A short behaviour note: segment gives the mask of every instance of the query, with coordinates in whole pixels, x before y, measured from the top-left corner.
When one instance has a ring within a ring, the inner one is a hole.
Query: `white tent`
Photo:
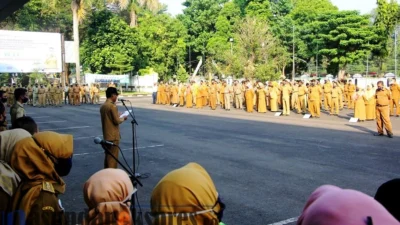
[[[334,76],[332,74],[328,74],[328,76],[327,74],[325,78],[328,79],[334,79]]]
[[[395,74],[391,73],[388,73],[383,76],[386,78],[395,78],[396,77]]]
[[[353,78],[362,78],[362,75],[360,74],[355,74],[354,73]]]

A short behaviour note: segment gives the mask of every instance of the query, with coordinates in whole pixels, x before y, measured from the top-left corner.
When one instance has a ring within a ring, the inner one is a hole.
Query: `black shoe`
[[[384,136],[384,134],[382,133],[378,133],[374,134],[374,136]]]
[[[393,138],[393,135],[391,134],[386,135],[390,138]]]

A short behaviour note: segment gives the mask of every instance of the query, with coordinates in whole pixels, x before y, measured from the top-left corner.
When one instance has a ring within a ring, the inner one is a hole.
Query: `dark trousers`
[[[156,104],[157,98],[157,92],[153,92],[152,94],[153,104]]]

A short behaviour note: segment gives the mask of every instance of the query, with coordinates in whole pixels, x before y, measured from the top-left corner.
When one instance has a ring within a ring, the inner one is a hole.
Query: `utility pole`
[[[317,41],[317,45],[316,60],[316,75],[318,78],[318,54],[319,48],[319,44]]]
[[[397,26],[396,29],[394,32],[394,75],[397,76],[397,36],[399,33],[397,30]]]
[[[293,63],[292,67],[293,65],[292,74],[292,81],[294,81],[295,77],[295,27],[293,23],[293,36],[292,40],[293,44],[293,58],[292,65]]]

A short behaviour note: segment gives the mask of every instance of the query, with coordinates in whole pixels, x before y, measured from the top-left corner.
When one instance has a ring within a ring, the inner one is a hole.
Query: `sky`
[[[372,9],[376,7],[376,0],[331,0],[332,3],[337,6],[341,10],[357,10],[361,12],[363,14],[371,12]],[[182,5],[183,0],[160,0],[160,3],[161,2],[168,5],[168,12],[172,14],[172,15],[176,15],[182,13],[182,9],[184,8]]]

